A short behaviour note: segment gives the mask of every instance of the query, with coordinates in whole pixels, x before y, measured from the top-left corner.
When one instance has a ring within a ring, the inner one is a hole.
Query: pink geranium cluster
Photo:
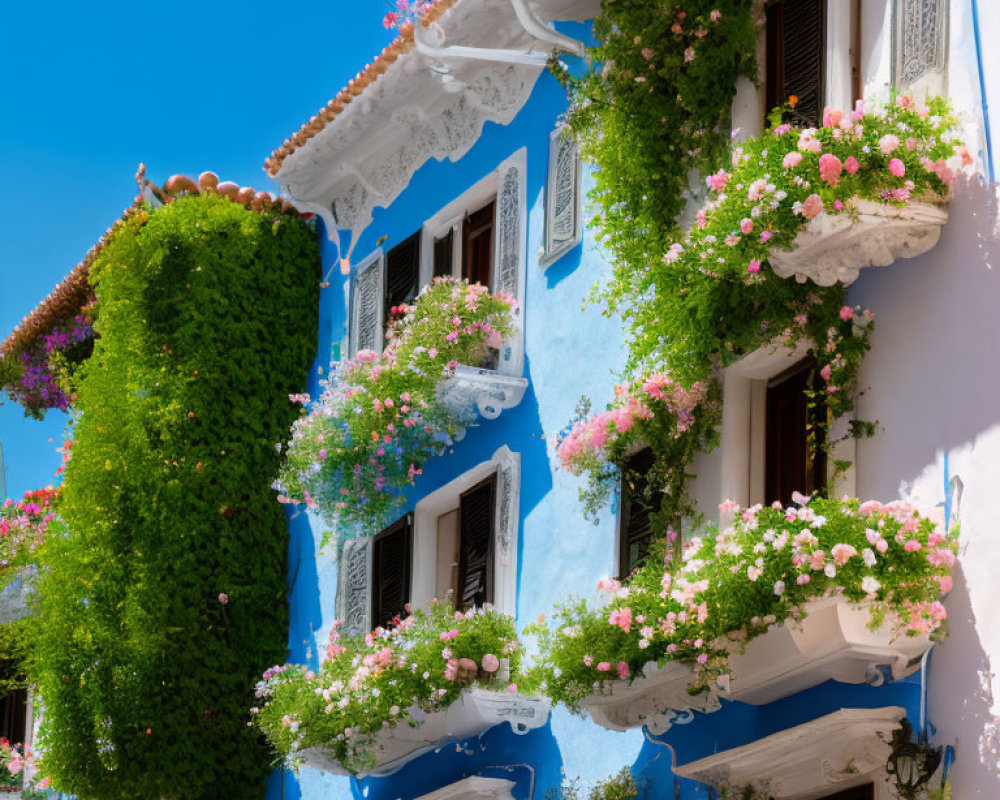
[[[26,492],[21,500],[6,499],[0,509],[0,584],[9,581],[22,568],[34,563],[36,549],[44,542],[49,528],[54,525],[61,529],[61,524],[53,508],[59,496],[59,490],[51,487]]]
[[[623,438],[642,439],[641,423],[655,420],[658,427],[666,426],[674,438],[689,430],[701,405],[707,401],[708,385],[703,382],[696,382],[688,389],[664,372],[658,372],[638,381],[620,384],[615,390],[615,399],[605,411],[576,422],[560,440],[557,447],[557,454],[563,468],[576,475],[595,468],[601,462],[607,461],[613,444],[620,444]]]
[[[396,0],[394,10],[387,12],[383,18],[383,26],[387,29],[401,29],[405,26],[416,24],[422,16],[428,12],[434,4],[428,0]]]
[[[328,519],[356,523],[369,534],[400,503],[402,494],[421,472],[424,463],[451,445],[457,435],[474,421],[474,409],[445,404],[438,390],[439,384],[454,375],[459,364],[478,366],[494,362],[504,337],[512,330],[515,299],[503,294],[490,294],[484,286],[440,277],[423,289],[414,304],[397,307],[386,333],[385,351],[360,350],[353,359],[332,365],[322,394],[294,425],[281,478],[274,483],[279,502],[302,505],[325,513]],[[293,400],[308,405],[309,397],[293,396]]]
[[[950,137],[956,122],[945,102],[937,98],[922,106],[903,96],[879,113],[869,112],[860,101],[852,113],[827,108],[821,126],[800,128],[780,120],[780,110],[774,117],[774,126],[762,136],[734,145],[730,170],[721,169],[705,179],[713,198],[697,213],[694,228],[669,246],[662,261],[674,268],[686,266],[714,274],[730,272],[752,284],[766,279],[762,269],[774,248],[788,248],[802,227],[821,213],[851,212],[862,199],[900,204],[914,200],[937,202],[948,201],[955,173],[948,160],[957,155],[965,166],[973,162],[967,149]]]
[[[714,689],[716,680],[727,673],[729,653],[783,619],[804,617],[812,600],[840,595],[869,612],[874,627],[886,626],[890,635],[928,636],[939,631],[947,616],[941,597],[951,589],[957,541],[904,501],[887,503],[815,499],[796,493],[793,504],[743,507],[729,501],[720,506],[725,524],[686,541],[679,557],[666,561],[652,556],[628,583],[607,579],[598,584],[605,601],[595,608],[584,604],[562,608],[555,629],[534,625],[542,641],[541,671],[553,697],[572,704],[595,690],[606,691],[617,663],[619,679],[639,674],[646,663],[681,658],[694,666],[694,689]]]

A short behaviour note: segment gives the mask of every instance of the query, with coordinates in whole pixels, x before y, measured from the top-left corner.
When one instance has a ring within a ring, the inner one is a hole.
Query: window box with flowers
[[[396,316],[387,333],[388,344],[382,353],[363,349],[350,361],[333,365],[322,395],[294,425],[284,467],[276,487],[281,502],[301,503],[318,510],[341,528],[354,526],[357,532],[368,535],[377,531],[401,509],[406,490],[427,461],[454,443],[475,420],[477,410],[489,419],[521,398],[526,381],[461,366],[484,362],[512,329],[515,299],[503,294],[490,294],[484,286],[442,276],[423,289],[412,306],[396,307]],[[482,379],[492,388],[469,389],[480,380],[479,372],[490,373]],[[295,398],[309,404],[307,394]]]
[[[882,680],[877,668],[888,664],[895,679],[909,674],[946,618],[939,597],[950,589],[955,542],[905,504],[797,498],[799,505],[722,509],[736,518],[733,527],[688,541],[680,560],[667,567],[652,557],[627,585],[605,580],[600,587],[613,598],[603,608],[591,609],[584,603],[561,610],[558,628],[534,627],[541,638],[541,662],[531,673],[553,699],[591,712],[596,722],[617,731],[646,724],[653,732],[665,732],[678,712],[715,710],[719,697],[763,705],[831,679],[851,683]]]
[[[773,128],[733,148],[731,172],[720,170],[706,179],[714,197],[697,215],[695,225],[684,239],[673,244],[664,261],[699,263],[749,281],[757,280],[763,266],[768,263],[779,277],[794,276],[802,282],[809,278],[822,287],[855,280],[861,267],[888,265],[898,258],[919,255],[933,247],[946,220],[954,173],[948,161],[958,153],[965,164],[972,163],[968,150],[952,137],[956,122],[947,103],[937,97],[922,105],[905,96],[895,97],[877,114],[859,102],[853,112],[825,109],[820,127],[796,127],[780,118],[791,109],[777,110],[772,115]]]
[[[317,673],[292,664],[269,669],[256,691],[264,706],[253,709],[256,721],[279,754],[293,764],[358,776],[390,774],[423,753],[451,741],[472,737],[506,721],[517,734],[543,726],[548,718],[549,700],[521,695],[511,677],[518,674],[521,652],[512,619],[488,608],[457,612],[448,603],[434,603],[426,614],[421,611],[367,635],[363,640],[342,638],[338,622],[332,629],[326,659]]]

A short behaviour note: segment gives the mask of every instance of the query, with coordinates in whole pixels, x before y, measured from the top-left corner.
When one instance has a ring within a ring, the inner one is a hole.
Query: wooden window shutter
[[[453,273],[454,229],[451,229],[443,236],[434,240],[433,257],[433,277],[450,277]]]
[[[385,625],[397,616],[402,617],[406,615],[405,606],[409,601],[412,552],[412,523],[408,514],[378,534],[373,543],[372,566],[372,621],[374,625]]]
[[[25,739],[27,716],[27,689],[13,689],[0,699],[0,736],[8,740],[12,745],[24,743]]]
[[[477,283],[489,288],[491,275],[494,244],[494,202],[492,201],[487,205],[468,215],[463,224],[462,257],[462,275],[470,284]]]
[[[386,257],[385,298],[384,319],[389,320],[390,308],[414,301],[419,291],[419,275],[421,232],[418,231],[390,250]]]
[[[823,388],[811,361],[796,366],[771,381],[767,389],[765,420],[765,502],[770,503],[776,500],[787,506],[792,502],[792,493],[796,491],[809,495],[815,490],[826,488],[826,462],[823,441],[816,441],[810,449],[809,433],[811,429],[819,436],[823,428],[812,423],[821,415],[825,415]],[[816,390],[812,409],[806,393],[811,388]]]
[[[766,104],[768,110],[781,105],[794,94],[799,100],[791,115],[795,121],[816,125],[820,124],[824,99],[824,74],[826,26],[826,0],[779,0],[767,8]]]
[[[361,262],[355,275],[352,297],[351,330],[349,357],[353,358],[359,350],[370,350],[381,353],[384,337],[384,259],[380,251]]]
[[[496,492],[496,474],[493,475],[460,496],[460,547],[458,589],[455,601],[457,609],[464,610],[474,606],[481,607],[493,600],[493,552]]]
[[[651,449],[646,448],[631,458],[622,473],[621,512],[619,523],[619,572],[622,579],[626,578],[645,561],[654,537],[651,516],[659,509],[662,498],[658,493],[655,497],[647,496],[648,484],[644,477],[656,462]]]
[[[576,139],[567,129],[561,128],[553,132],[550,141],[548,181],[546,188],[545,245],[544,256],[545,261],[553,261],[576,245],[581,236],[580,203],[581,161]]]

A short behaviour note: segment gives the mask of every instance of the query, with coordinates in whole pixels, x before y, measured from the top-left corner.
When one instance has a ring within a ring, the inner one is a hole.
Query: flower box
[[[417,724],[414,728],[403,722],[375,733],[371,747],[375,757],[375,765],[356,777],[390,775],[423,753],[454,741],[476,736],[506,721],[515,733],[524,734],[543,725],[547,721],[550,703],[548,699],[522,696],[512,693],[473,688],[463,691],[456,701],[446,708],[426,713],[417,708],[412,708],[408,711]],[[304,750],[299,754],[303,765],[337,774],[352,774],[342,764],[331,757],[324,747],[318,746]]]
[[[874,630],[869,629],[870,616],[865,606],[855,606],[842,596],[819,599],[806,604],[807,617],[799,623],[789,621],[772,627],[747,645],[745,652],[734,655],[730,661],[730,684],[723,697],[756,705],[763,705],[799,692],[828,680],[850,683],[881,682],[878,666],[889,666],[894,681],[906,676],[918,669],[921,656],[931,646],[928,636],[908,637],[905,633],[895,634],[891,618]]]
[[[717,710],[721,705],[714,691],[691,696],[687,688],[694,680],[694,669],[688,662],[672,661],[659,668],[655,661],[647,663],[642,676],[629,683],[622,681],[614,683],[603,694],[593,694],[580,703],[589,713],[595,723],[610,730],[623,731],[644,725],[655,735],[666,733],[679,715],[695,711],[706,713]]]
[[[900,207],[867,200],[858,200],[856,216],[847,213],[831,214],[822,212],[808,223],[796,237],[790,250],[771,251],[770,264],[779,277],[794,277],[800,282],[810,279],[820,286],[829,286],[839,281],[846,285],[856,280],[861,268],[872,266],[888,266],[897,259],[914,257],[925,253],[934,247],[948,218],[947,206],[916,202]]]
[[[750,642],[744,652],[731,654],[728,686],[693,696],[687,693],[687,685],[694,680],[693,666],[684,662],[669,662],[661,668],[651,661],[637,680],[613,684],[608,693],[592,695],[582,703],[596,723],[612,730],[624,730],[645,725],[654,735],[667,731],[679,714],[696,711],[707,713],[720,708],[719,697],[761,706],[831,680],[847,683],[880,682],[883,678],[878,666],[889,666],[895,681],[918,669],[921,657],[931,644],[928,637],[895,636],[889,619],[875,631],[868,629],[870,617],[865,606],[856,607],[840,596],[814,600],[805,606],[807,616],[799,623],[788,621],[773,627]]]
[[[505,375],[491,369],[458,365],[454,374],[438,385],[438,396],[454,413],[471,418],[477,413],[487,420],[497,419],[503,409],[509,409],[518,405],[524,396],[528,383],[527,379]]]

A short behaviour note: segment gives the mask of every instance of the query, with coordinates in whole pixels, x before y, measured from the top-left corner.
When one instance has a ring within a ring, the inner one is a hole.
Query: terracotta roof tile
[[[264,169],[272,178],[277,175],[285,159],[320,132],[339,115],[354,98],[359,96],[387,70],[390,65],[414,48],[414,33],[412,25],[405,25],[396,39],[382,50],[371,63],[367,65],[332,99],[295,133],[290,137],[265,160]],[[438,19],[459,0],[436,0],[421,18],[420,23],[426,27]]]

